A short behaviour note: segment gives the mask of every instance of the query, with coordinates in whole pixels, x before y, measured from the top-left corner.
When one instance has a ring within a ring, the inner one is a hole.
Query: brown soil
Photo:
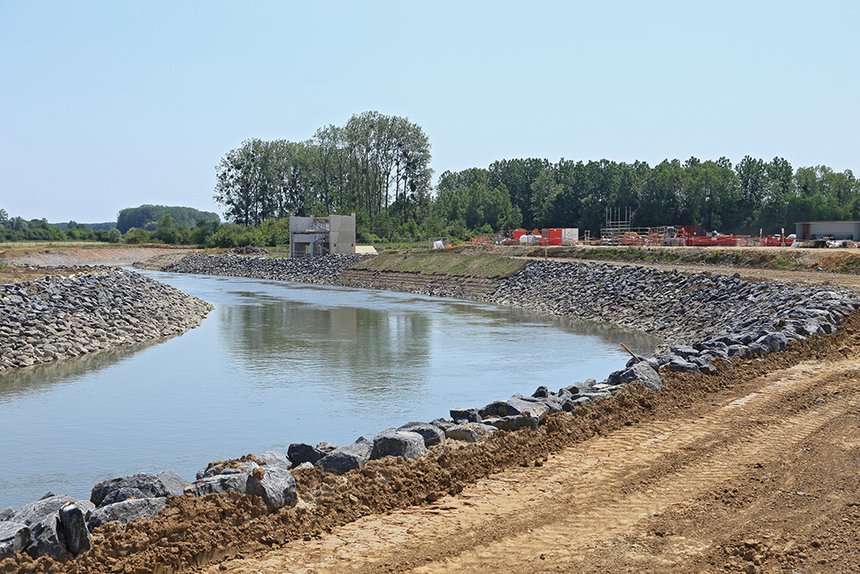
[[[98,265],[125,266],[160,255],[180,254],[184,255],[194,250],[183,248],[155,247],[138,247],[121,245],[110,247],[58,247],[36,248],[25,246],[3,247],[0,251],[0,263],[12,265],[32,265],[53,267],[57,266]]]
[[[669,378],[666,390],[656,393],[633,388],[573,415],[557,415],[538,430],[499,434],[483,446],[445,446],[418,461],[373,461],[364,470],[339,477],[314,470],[296,472],[301,497],[297,507],[269,514],[261,501],[242,495],[173,498],[160,518],[126,526],[108,525],[96,532],[94,549],[68,564],[22,558],[0,564],[2,572],[168,572],[196,570],[211,572],[459,572],[503,569],[507,572],[633,572],[852,571],[860,561],[860,357],[860,314],[855,314],[836,335],[792,345],[787,351],[727,369],[716,376],[678,375]]]

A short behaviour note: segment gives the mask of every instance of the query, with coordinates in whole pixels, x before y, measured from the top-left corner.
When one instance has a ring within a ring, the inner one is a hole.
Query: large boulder
[[[276,510],[285,506],[293,506],[297,501],[296,483],[288,467],[275,465],[256,468],[247,478],[247,494],[261,496],[270,510]]]
[[[535,429],[538,427],[538,419],[528,415],[516,415],[497,418],[485,419],[483,423],[494,427],[500,430],[511,431],[519,430],[524,428]]]
[[[637,380],[649,389],[658,390],[662,388],[662,380],[657,372],[648,362],[640,361],[632,366],[630,369],[635,380]]]
[[[0,509],[0,522],[6,521],[10,520],[15,513],[11,508],[3,508],[5,509]]]
[[[679,357],[675,357],[662,367],[670,371],[679,372],[699,372],[699,367],[694,363]]]
[[[315,446],[303,443],[294,443],[289,445],[287,453],[289,459],[294,466],[307,462],[314,464],[329,453],[333,451],[336,447],[327,443],[320,443]]]
[[[143,492],[136,488],[126,487],[122,487],[108,493],[102,501],[101,505],[104,506],[127,500],[134,499],[150,498]]]
[[[766,348],[771,352],[775,352],[783,350],[788,344],[788,339],[783,333],[777,332],[769,333],[757,339],[756,342]]]
[[[390,456],[400,456],[410,459],[414,459],[418,458],[426,453],[426,449],[423,436],[415,432],[407,431],[389,430],[381,433],[374,438],[370,459],[377,459]]]
[[[429,423],[417,422],[412,422],[401,426],[397,430],[413,432],[417,433],[423,437],[425,447],[429,448],[430,447],[441,443],[445,437],[444,431],[437,426]]]
[[[32,557],[47,556],[60,562],[68,559],[72,556],[67,547],[57,511],[55,511],[31,525],[30,530],[30,541],[25,551]]]
[[[63,494],[64,495],[52,495],[26,505],[17,510],[11,518],[11,521],[24,524],[31,527],[45,517],[56,513],[61,508],[67,504],[75,501],[73,498]]]
[[[182,495],[188,483],[172,472],[163,472],[158,474],[141,473],[100,482],[93,487],[90,500],[97,506],[102,506],[106,497],[116,490],[123,488],[135,488],[146,498],[153,498]]]
[[[453,440],[476,443],[474,442],[480,442],[488,438],[498,430],[495,427],[480,423],[463,423],[465,424],[456,425],[446,430],[446,437]]]
[[[260,466],[257,462],[249,460],[232,460],[228,461],[222,461],[211,463],[205,468],[198,470],[196,477],[198,482],[203,479],[221,475],[229,475],[248,474]]]
[[[197,481],[187,490],[195,496],[202,496],[232,491],[245,493],[247,490],[247,484],[248,478],[251,472],[262,467],[256,464],[250,472],[242,470],[228,468],[229,472],[208,476]]]
[[[141,519],[154,517],[166,507],[166,497],[151,498],[128,500],[105,506],[100,507],[93,511],[87,523],[88,529],[91,531],[105,523],[115,521],[126,523]]]
[[[481,417],[477,408],[454,408],[449,411],[451,419],[456,422],[481,422]]]
[[[539,399],[528,399],[523,397],[515,396],[505,401],[506,409],[505,416],[528,415],[541,421],[550,412],[550,408],[545,403]]]
[[[5,521],[0,521],[0,560],[17,554],[22,550],[29,545],[30,537],[30,528],[26,525],[21,523]]]
[[[346,446],[337,448],[319,460],[316,464],[316,466],[326,471],[336,474],[343,474],[351,470],[363,468],[370,458],[372,445],[369,441],[361,440],[357,442]]]
[[[87,527],[87,521],[91,516],[94,506],[91,502],[86,501],[82,504],[76,503],[72,503],[65,506],[59,511],[59,517],[66,546],[69,552],[75,556],[91,548],[91,538],[90,533]]]
[[[274,451],[270,450],[257,455],[256,457],[259,464],[269,467],[276,467],[274,466],[282,467],[288,470],[290,469],[292,465],[290,460],[286,454],[278,451]]]

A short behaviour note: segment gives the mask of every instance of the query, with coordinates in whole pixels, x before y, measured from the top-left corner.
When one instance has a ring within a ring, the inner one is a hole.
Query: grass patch
[[[507,277],[520,271],[529,261],[484,253],[478,254],[467,254],[438,251],[407,250],[394,252],[388,251],[359,263],[353,268],[366,270],[477,277],[485,278],[496,277]]]

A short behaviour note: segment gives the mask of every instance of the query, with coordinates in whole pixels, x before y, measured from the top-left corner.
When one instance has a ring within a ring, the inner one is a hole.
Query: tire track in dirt
[[[541,468],[515,469],[478,482],[457,497],[443,499],[430,506],[363,518],[314,540],[293,542],[281,549],[244,560],[234,560],[209,569],[210,573],[291,572],[304,574],[330,572],[411,572],[426,574],[493,568],[514,572],[552,571],[588,557],[580,551],[586,547],[591,549],[668,508],[690,501],[759,462],[773,459],[796,446],[823,425],[849,411],[860,408],[860,360],[845,360],[837,362],[808,361],[755,380],[751,392],[726,398],[702,416],[650,422],[628,427],[569,449],[547,460]],[[836,390],[840,393],[823,408],[803,408],[813,395]]]

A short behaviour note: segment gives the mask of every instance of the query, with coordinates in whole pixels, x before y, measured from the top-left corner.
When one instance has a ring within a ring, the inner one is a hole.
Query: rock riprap
[[[136,273],[114,268],[97,268],[88,273],[65,277],[51,276],[27,282],[0,285],[0,371],[54,361],[117,347],[137,344],[177,335],[198,325],[213,307],[208,303]]]
[[[174,263],[163,268],[164,271],[172,272],[278,280],[327,285],[335,284],[338,276],[345,270],[366,256],[335,254],[322,257],[306,258],[273,258],[233,254],[214,254],[192,253]]]
[[[673,370],[691,370],[712,372],[714,365],[733,356],[750,357],[781,350],[793,340],[801,340],[811,335],[832,333],[847,315],[860,305],[860,300],[854,292],[834,287],[803,285],[771,281],[753,282],[732,276],[709,273],[686,274],[631,265],[622,266],[592,263],[532,262],[521,271],[505,280],[487,300],[493,303],[521,308],[544,314],[610,323],[620,327],[639,330],[659,336],[664,342],[659,354],[649,362],[656,368],[666,365]]]

